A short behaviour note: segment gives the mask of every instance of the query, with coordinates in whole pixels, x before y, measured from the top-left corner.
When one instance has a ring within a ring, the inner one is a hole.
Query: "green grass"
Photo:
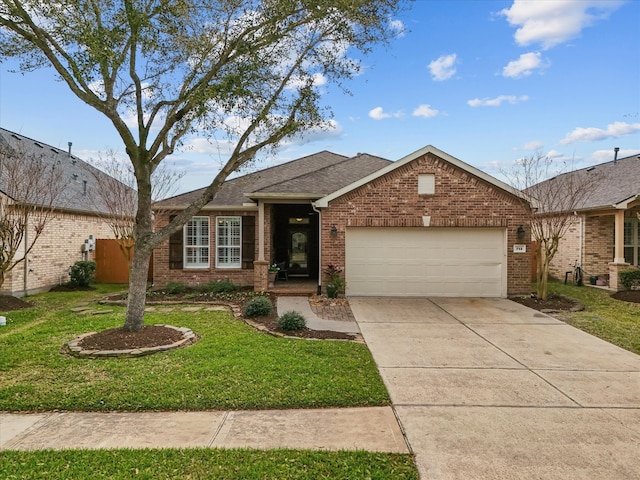
[[[166,450],[77,450],[24,452],[10,451],[0,452],[0,479],[90,479],[94,480],[103,479],[226,479],[235,478],[248,480],[255,479],[301,480],[332,479],[417,479],[418,475],[410,455],[388,454],[361,452],[322,452],[279,450],[259,451],[253,450],[170,449]]]
[[[61,354],[61,346],[79,334],[121,326],[124,321],[124,307],[108,307],[115,311],[107,315],[85,316],[70,311],[78,302],[90,300],[94,302],[104,294],[114,291],[114,287],[99,286],[96,292],[49,293],[33,296],[27,299],[37,305],[33,308],[9,313],[7,326],[0,329],[0,411],[112,411],[303,408],[389,405],[390,401],[369,351],[364,345],[339,341],[317,341],[277,338],[257,331],[223,311],[150,313],[145,316],[145,324],[164,323],[191,329],[202,338],[190,347],[144,357],[129,359],[78,359]]]
[[[561,295],[575,299],[585,306],[585,310],[569,314],[566,322],[582,330],[632,352],[640,355],[640,304],[621,301],[611,298],[611,292],[587,286],[578,287],[573,285],[565,285],[559,282],[549,282],[549,293]]]

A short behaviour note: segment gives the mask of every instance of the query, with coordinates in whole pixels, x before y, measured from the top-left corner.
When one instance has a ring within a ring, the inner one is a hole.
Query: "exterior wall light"
[[[336,238],[338,233],[338,229],[337,229],[336,225],[332,225],[330,232],[332,238]]]
[[[517,238],[520,240],[524,240],[525,236],[525,230],[523,226],[524,225],[519,225],[516,232],[517,234]]]

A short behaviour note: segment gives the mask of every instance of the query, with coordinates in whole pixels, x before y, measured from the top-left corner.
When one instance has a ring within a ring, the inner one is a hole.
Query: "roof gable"
[[[316,207],[321,208],[326,208],[331,201],[399,168],[411,162],[428,154],[432,154],[468,173],[483,180],[493,186],[508,193],[524,200],[530,200],[524,193],[501,181],[430,145],[428,145],[379,170],[361,178],[346,186],[322,198],[315,202]]]

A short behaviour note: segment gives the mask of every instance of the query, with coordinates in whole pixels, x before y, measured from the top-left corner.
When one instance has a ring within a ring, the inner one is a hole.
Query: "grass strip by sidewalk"
[[[549,293],[573,298],[585,306],[585,310],[577,312],[563,314],[563,319],[569,324],[586,332],[627,350],[640,355],[640,304],[613,299],[610,291],[586,286],[577,286],[554,281],[549,283]]]
[[[357,479],[387,480],[400,479],[414,480],[419,477],[411,455],[361,452],[347,452],[275,450],[262,451],[252,450],[177,449],[154,450],[76,450],[24,452],[12,451],[0,452],[0,478],[8,478],[56,480],[61,479],[155,479],[222,479],[239,478],[247,480],[270,479],[286,480]]]
[[[114,312],[102,315],[83,315],[69,310],[83,300],[94,301],[114,288],[99,285],[96,292],[47,293],[27,298],[36,304],[34,308],[9,313],[7,326],[0,329],[0,411],[102,411],[270,409],[368,406],[388,405],[390,400],[368,349],[362,344],[339,341],[317,341],[277,338],[254,330],[225,311],[149,313],[145,316],[146,324],[162,323],[191,329],[202,338],[191,347],[134,359],[79,359],[62,355],[59,348],[78,334],[121,326],[124,321],[124,307],[109,307]]]

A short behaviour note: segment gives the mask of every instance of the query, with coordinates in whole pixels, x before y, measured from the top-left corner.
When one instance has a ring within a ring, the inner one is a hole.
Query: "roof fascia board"
[[[636,201],[640,196],[640,195],[634,195],[624,200],[613,205],[616,209],[621,209],[625,210],[629,208],[630,208],[630,204]]]
[[[257,204],[249,204],[245,203],[241,205],[221,205],[205,206],[199,211],[257,211],[258,209]],[[184,210],[190,206],[190,204],[181,204],[183,205],[161,206],[152,206],[152,211],[173,211]]]
[[[428,154],[433,154],[448,162],[462,170],[467,172],[487,182],[492,185],[530,203],[535,207],[537,202],[532,198],[511,186],[442,151],[431,145],[428,145],[367,176],[345,187],[322,198],[315,202],[315,206],[319,208],[326,208],[331,201],[397,169],[414,160]]]

